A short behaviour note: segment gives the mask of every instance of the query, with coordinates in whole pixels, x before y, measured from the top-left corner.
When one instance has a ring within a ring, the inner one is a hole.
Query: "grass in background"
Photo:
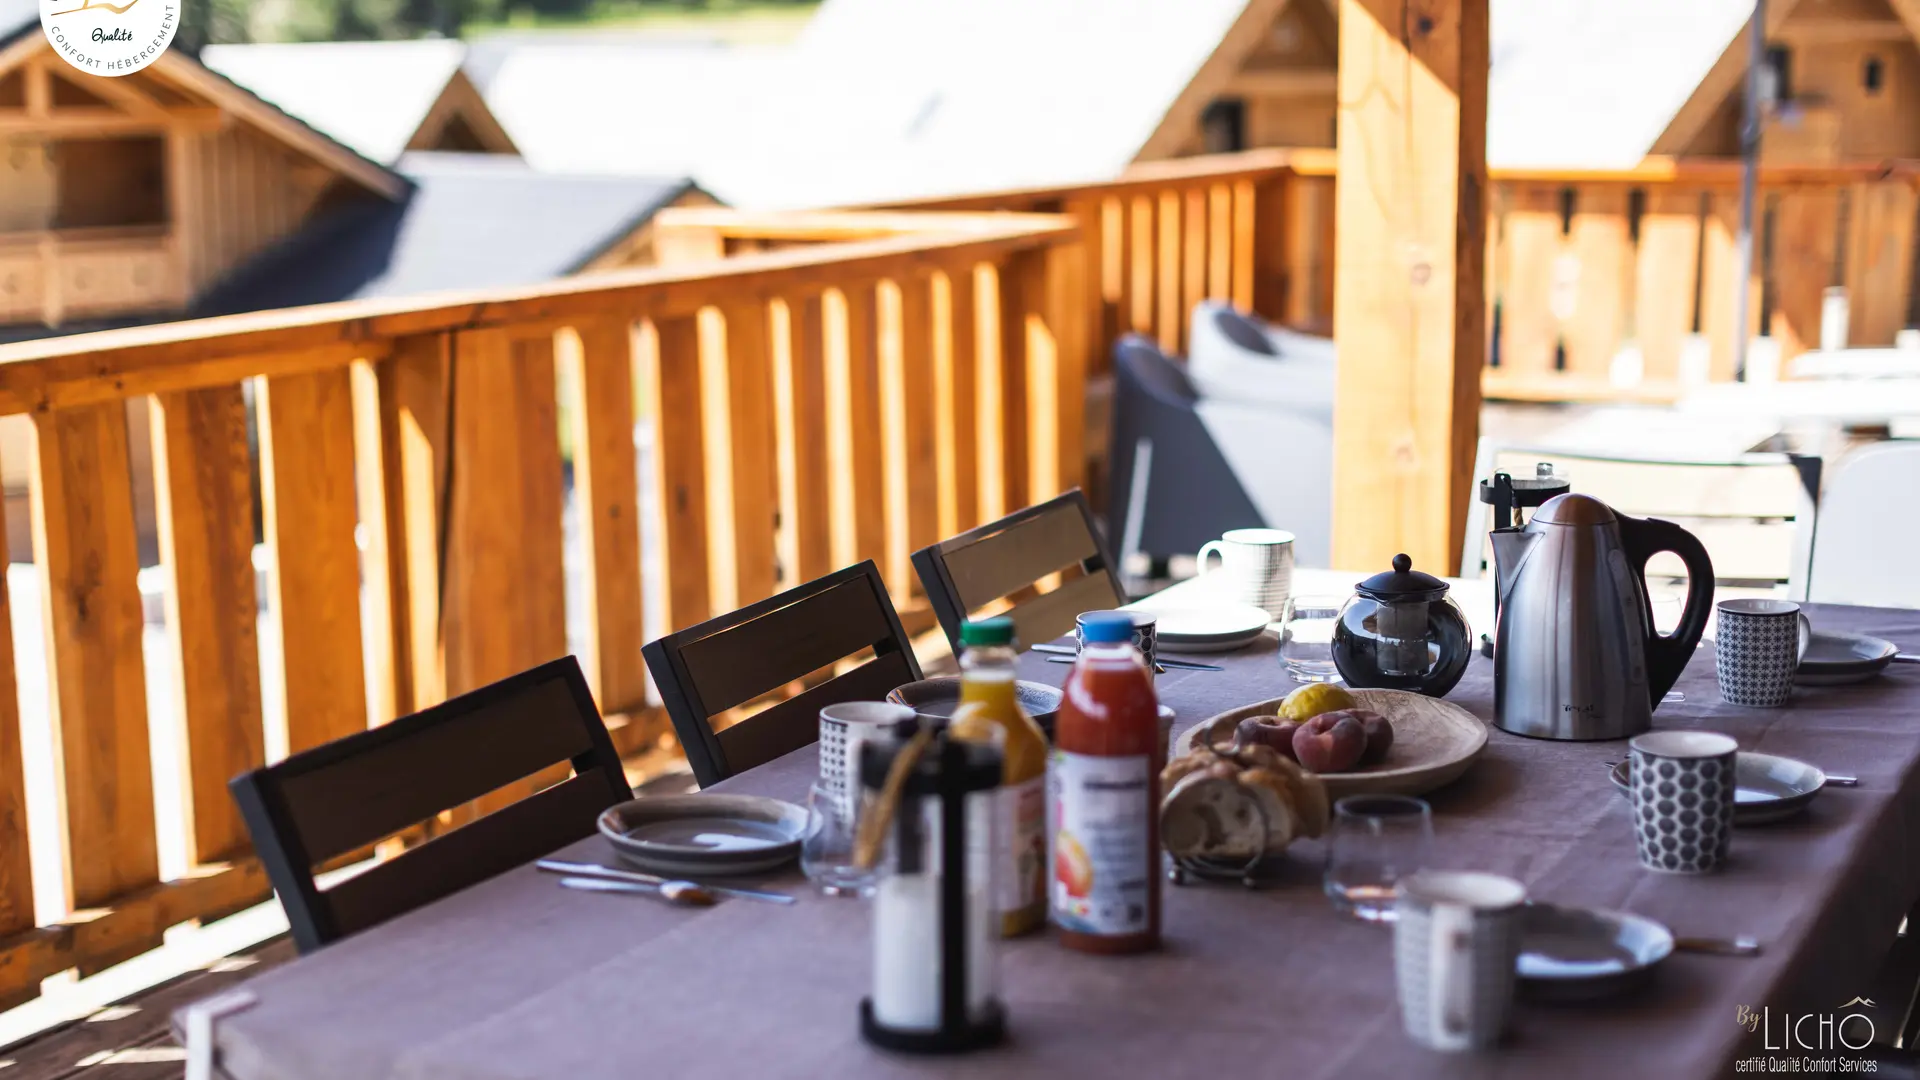
[[[742,41],[781,41],[793,38],[811,17],[819,4],[813,0],[713,0],[697,5],[677,0],[594,0],[576,12],[544,11],[518,7],[500,18],[471,21],[462,25],[462,36],[468,37],[500,30],[551,29],[593,29],[696,30],[706,35]]]

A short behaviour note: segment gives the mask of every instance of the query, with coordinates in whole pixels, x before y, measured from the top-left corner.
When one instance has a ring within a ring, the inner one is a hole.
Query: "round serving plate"
[[[1394,729],[1394,740],[1384,761],[1352,771],[1318,774],[1331,800],[1361,794],[1423,795],[1456,780],[1470,767],[1488,740],[1488,726],[1468,711],[1445,700],[1405,691],[1382,689],[1350,690],[1358,706],[1384,715]],[[1175,757],[1201,744],[1230,743],[1241,719],[1274,715],[1284,698],[1274,698],[1218,714],[1181,733],[1174,749]]]
[[[642,871],[669,876],[709,876],[755,873],[778,868],[797,856],[807,817],[803,808],[780,800],[756,796],[717,794],[695,794],[634,799],[608,808],[600,816],[596,826],[622,860]]]
[[[1794,759],[1773,755],[1741,751],[1736,753],[1736,798],[1734,820],[1735,826],[1748,826],[1772,823],[1792,816],[1804,810],[1826,783],[1825,773],[1817,767]],[[1616,763],[1609,772],[1610,779],[1623,796],[1631,798],[1630,760]]]
[[[1608,997],[1639,987],[1674,950],[1674,937],[1667,927],[1651,919],[1629,913],[1532,902],[1521,911],[1522,940],[1516,967],[1520,987],[1529,997],[1554,1001],[1585,1001]]]
[[[1834,631],[1813,631],[1808,648],[1795,673],[1794,681],[1802,685],[1824,686],[1850,684],[1871,678],[1892,663],[1899,648],[1891,642],[1866,635]]]
[[[1157,651],[1169,653],[1213,653],[1237,650],[1260,639],[1272,621],[1272,616],[1264,609],[1247,605],[1223,604],[1212,606],[1147,609],[1156,617],[1155,644]]]

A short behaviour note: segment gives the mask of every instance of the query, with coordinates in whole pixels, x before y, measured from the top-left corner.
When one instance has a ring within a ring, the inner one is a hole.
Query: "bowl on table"
[[[902,685],[889,692],[885,701],[908,706],[926,716],[951,717],[959,705],[961,679],[957,677],[936,677]],[[1050,738],[1053,732],[1054,722],[1063,700],[1063,693],[1059,687],[1020,679],[1015,685],[1016,697],[1020,705],[1039,725]]]
[[[789,802],[758,796],[707,793],[690,795],[646,797],[616,804],[601,813],[596,826],[622,860],[640,871],[672,877],[696,877],[759,873],[779,868],[797,856],[806,826],[806,810]]]

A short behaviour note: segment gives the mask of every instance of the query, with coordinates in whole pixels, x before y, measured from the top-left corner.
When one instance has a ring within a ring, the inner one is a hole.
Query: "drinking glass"
[[[1332,656],[1332,642],[1343,599],[1328,596],[1305,596],[1293,598],[1287,605],[1280,653],[1294,682],[1313,683],[1337,681],[1339,674]]]
[[[1335,802],[1324,875],[1324,891],[1338,911],[1369,922],[1391,922],[1395,916],[1395,887],[1399,879],[1420,869],[1429,861],[1432,844],[1431,807],[1422,799],[1397,795],[1356,795]]]
[[[856,864],[854,853],[860,800],[854,799],[851,812],[839,792],[827,784],[815,782],[810,789],[806,805],[807,818],[800,851],[800,861],[804,873],[825,896],[867,896],[872,894],[878,878],[878,868],[862,868]]]

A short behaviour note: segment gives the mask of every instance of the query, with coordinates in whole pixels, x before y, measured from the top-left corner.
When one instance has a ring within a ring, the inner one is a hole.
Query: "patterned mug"
[[[1119,614],[1128,617],[1133,623],[1132,643],[1146,663],[1150,673],[1156,672],[1157,640],[1157,618],[1153,613],[1136,609],[1120,609],[1112,611],[1097,611],[1083,612],[1076,616],[1075,638],[1077,648],[1084,649],[1085,644],[1083,622],[1088,616],[1096,615]]]
[[[1797,603],[1771,599],[1738,599],[1719,602],[1715,647],[1717,676],[1723,699],[1730,704],[1759,707],[1780,707],[1787,702],[1796,670],[1810,643],[1811,624]]]
[[[1630,779],[1637,850],[1642,865],[1658,871],[1698,874],[1711,872],[1725,862],[1731,840],[1736,791],[1736,740],[1715,732],[1670,730],[1643,734],[1630,739]]]
[[[1395,975],[1404,1029],[1413,1041],[1436,1051],[1458,1051],[1487,1048],[1497,1043],[1511,1013],[1526,891],[1520,881],[1480,872],[1423,870],[1401,878],[1396,887],[1394,941]]]

